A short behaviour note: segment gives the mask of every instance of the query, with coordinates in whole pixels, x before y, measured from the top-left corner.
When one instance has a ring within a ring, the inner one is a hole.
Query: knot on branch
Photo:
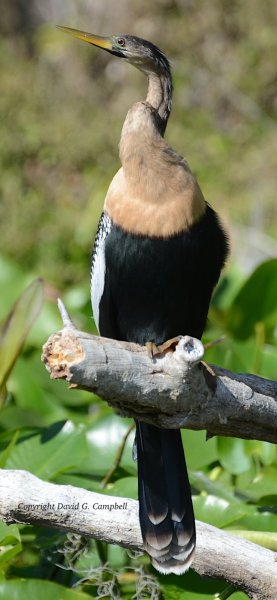
[[[179,336],[179,341],[175,349],[174,355],[174,359],[182,363],[185,369],[189,369],[201,361],[204,355],[204,348],[202,342],[196,338],[189,336]]]

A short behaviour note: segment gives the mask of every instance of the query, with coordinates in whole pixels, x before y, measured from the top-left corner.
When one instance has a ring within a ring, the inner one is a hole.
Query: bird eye
[[[123,47],[124,45],[125,47],[125,40],[122,38],[120,38],[117,40],[117,44]]]

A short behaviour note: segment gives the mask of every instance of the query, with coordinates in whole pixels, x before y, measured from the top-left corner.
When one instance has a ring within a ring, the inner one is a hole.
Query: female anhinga
[[[151,43],[131,35],[117,35],[110,37],[101,37],[73,29],[60,27],[64,31],[127,60],[148,76],[149,86],[146,100],[135,104],[128,112],[122,131],[120,143],[120,157],[122,166],[113,179],[108,190],[95,242],[91,273],[91,293],[94,319],[102,336],[151,345],[153,349],[163,351],[167,340],[181,334],[188,334],[201,339],[205,324],[211,295],[227,255],[227,238],[216,214],[205,201],[199,186],[192,174],[186,161],[171,149],[163,138],[171,108],[172,96],[172,81],[169,63],[164,53]],[[138,464],[138,484],[140,525],[145,548],[152,558],[153,565],[163,573],[182,573],[187,570],[193,558],[195,546],[195,524],[189,484],[180,431],[160,429],[137,420],[136,440]]]

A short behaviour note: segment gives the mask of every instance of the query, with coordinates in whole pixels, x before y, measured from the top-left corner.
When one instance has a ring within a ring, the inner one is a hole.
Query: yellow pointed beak
[[[64,32],[73,36],[74,37],[87,42],[103,49],[111,51],[113,46],[111,38],[104,36],[97,36],[93,34],[75,29],[58,25],[57,24],[57,28]]]

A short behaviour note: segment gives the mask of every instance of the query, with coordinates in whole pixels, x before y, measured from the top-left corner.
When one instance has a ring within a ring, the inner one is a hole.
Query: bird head
[[[67,27],[61,26],[57,26],[60,30],[88,43],[101,48],[118,57],[123,58],[143,72],[147,74],[154,72],[158,74],[170,72],[170,68],[169,63],[165,55],[160,49],[150,42],[138,37],[126,34],[121,34],[110,36],[98,36],[90,33]]]

